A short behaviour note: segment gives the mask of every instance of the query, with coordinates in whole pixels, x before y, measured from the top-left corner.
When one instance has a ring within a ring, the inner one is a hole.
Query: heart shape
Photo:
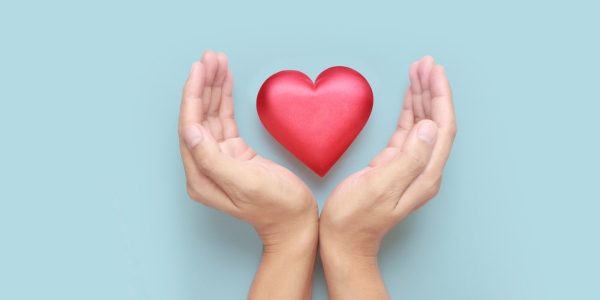
[[[319,74],[314,83],[308,76],[301,72],[291,70],[281,71],[269,77],[260,88],[257,98],[257,109],[260,120],[269,133],[283,146],[318,175],[323,177],[344,153],[360,132],[368,120],[373,106],[373,94],[370,86],[366,79],[358,72],[348,67],[338,66],[327,69]]]

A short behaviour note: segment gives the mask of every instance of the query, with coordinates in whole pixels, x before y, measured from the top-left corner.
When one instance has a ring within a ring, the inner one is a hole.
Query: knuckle
[[[234,112],[233,111],[229,112],[227,112],[224,110],[219,110],[218,116],[220,119],[235,120]]]
[[[210,112],[209,110],[206,114],[208,118],[218,118],[219,116],[219,112],[216,110],[211,110]]]
[[[216,168],[216,159],[214,156],[210,155],[202,155],[198,158],[198,162],[200,166],[204,171],[211,172]]]
[[[425,167],[427,163],[427,162],[424,156],[419,153],[413,152],[415,151],[405,152],[405,157],[407,170],[411,172],[415,172],[422,171]]]

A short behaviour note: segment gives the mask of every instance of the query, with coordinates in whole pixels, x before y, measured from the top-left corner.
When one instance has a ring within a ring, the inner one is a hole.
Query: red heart
[[[325,175],[343,154],[363,128],[369,118],[373,104],[373,95],[370,85],[362,75],[351,68],[339,66],[329,68],[318,75],[314,84],[308,76],[301,72],[289,70],[278,72],[268,78],[263,84],[259,91],[257,98],[257,109],[260,120],[268,131],[276,140],[301,161],[321,177]]]

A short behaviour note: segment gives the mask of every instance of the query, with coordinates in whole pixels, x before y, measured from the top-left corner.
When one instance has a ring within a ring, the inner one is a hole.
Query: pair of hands
[[[405,217],[423,205],[438,193],[443,167],[449,155],[456,131],[456,126],[451,90],[442,66],[434,64],[433,59],[427,56],[411,65],[409,73],[411,84],[407,90],[397,129],[384,149],[363,169],[341,182],[328,198],[319,219],[317,203],[308,186],[290,171],[258,155],[239,137],[233,109],[233,79],[225,54],[208,51],[203,54],[201,61],[193,64],[183,91],[179,124],[180,148],[186,174],[188,193],[193,200],[222,211],[247,222],[254,227],[264,245],[262,261],[250,291],[249,298],[266,299],[310,299],[313,267],[317,248],[319,244],[330,296],[333,299],[376,299],[388,297],[377,266],[377,255],[381,241],[387,232]]]

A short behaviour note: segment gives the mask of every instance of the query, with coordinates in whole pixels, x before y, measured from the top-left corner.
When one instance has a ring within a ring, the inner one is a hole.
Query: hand
[[[433,198],[440,188],[442,171],[449,154],[457,130],[452,100],[452,93],[442,65],[435,66],[432,58],[428,56],[412,64],[409,73],[411,84],[406,93],[396,132],[392,136],[387,147],[376,156],[366,168],[352,175],[339,184],[326,201],[320,218],[320,242],[321,254],[331,299],[364,299],[360,293],[370,289],[366,297],[370,299],[387,298],[387,293],[381,280],[377,266],[377,256],[382,239],[398,222]],[[367,278],[370,272],[376,280],[371,283]],[[360,279],[352,276],[359,273],[364,276]],[[348,286],[340,286],[343,281]]]
[[[313,285],[305,283],[311,278],[318,239],[318,206],[309,188],[296,176],[288,170],[258,155],[239,137],[234,115],[232,92],[233,88],[233,79],[225,54],[208,51],[203,54],[201,62],[194,62],[183,91],[179,124],[180,146],[187,182],[188,193],[193,200],[222,211],[247,222],[254,227],[264,245],[263,251],[264,255],[251,292],[260,297],[272,298],[268,292],[276,292],[277,278],[261,279],[277,268],[286,267],[285,262],[281,262],[283,256],[295,259],[294,263],[303,262],[302,266],[289,266],[303,278],[296,283],[290,282],[288,278],[280,278],[283,293],[288,296],[293,295],[294,289],[286,285],[290,284],[298,288],[298,293],[305,293]],[[274,286],[270,288],[262,288],[262,282],[269,282]],[[304,262],[312,257],[312,261],[309,268]]]

